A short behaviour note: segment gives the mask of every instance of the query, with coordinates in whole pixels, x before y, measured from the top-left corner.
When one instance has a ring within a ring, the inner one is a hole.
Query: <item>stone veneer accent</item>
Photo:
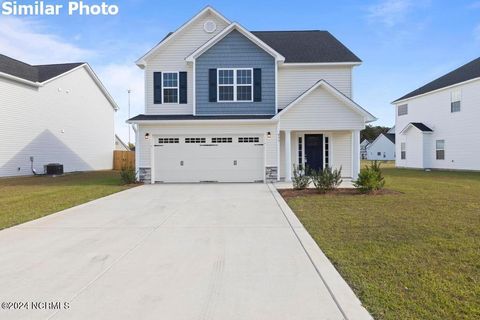
[[[139,168],[139,178],[140,182],[146,183],[150,184],[151,182],[151,168]]]
[[[266,182],[273,182],[277,181],[277,179],[278,167],[275,166],[265,167],[266,173]]]

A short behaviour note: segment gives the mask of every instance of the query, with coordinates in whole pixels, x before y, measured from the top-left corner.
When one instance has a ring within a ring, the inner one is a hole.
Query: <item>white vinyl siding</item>
[[[338,90],[348,97],[352,98],[352,67],[350,66],[333,67],[325,66],[290,66],[288,67],[279,67],[278,74],[278,108],[283,109],[304,92],[313,86],[317,82],[322,79],[326,81]]]
[[[192,64],[187,64],[185,58],[202,45],[220,32],[226,27],[226,23],[214,15],[209,13],[195,22],[173,39],[170,42],[147,59],[147,65],[145,69],[145,112],[148,114],[193,114],[193,68]],[[153,72],[161,71],[164,70],[187,71],[187,104],[153,104]],[[217,25],[217,29],[212,33],[204,32],[203,25],[207,20],[213,20]]]
[[[50,163],[63,163],[65,172],[112,169],[113,151],[115,147],[114,126],[114,110],[111,105],[85,68],[80,68],[48,83],[44,86],[39,88],[30,87],[16,82],[0,78],[0,104],[2,108],[2,116],[0,120],[2,143],[0,150],[0,176],[32,175],[31,169],[30,156],[34,156],[34,169],[39,173],[43,173],[43,165]]]
[[[282,112],[286,112],[281,116],[280,123],[281,130],[350,130],[357,129],[362,130],[364,127],[364,118],[348,107],[341,101],[323,88],[319,87],[290,109]]]

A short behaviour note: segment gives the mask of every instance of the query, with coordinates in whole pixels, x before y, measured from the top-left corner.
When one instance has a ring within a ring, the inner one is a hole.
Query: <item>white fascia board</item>
[[[215,15],[222,20],[227,24],[230,24],[231,22],[211,6],[207,6],[197,14],[181,26],[175,31],[166,38],[159,43],[144,55],[135,62],[139,67],[143,69],[147,65],[146,60],[150,56],[156,51],[160,48],[168,43],[180,33],[186,29],[198,19],[206,13],[209,12]]]
[[[320,80],[309,89],[302,94],[298,97],[273,118],[276,119],[280,119],[282,115],[286,113],[290,109],[292,108],[300,102],[312,92],[321,86],[325,88],[329,92],[343,102],[348,106],[354,111],[358,113],[364,117],[366,123],[372,122],[378,119],[375,117],[359,105],[349,98],[340,92],[326,81],[324,80]]]
[[[193,62],[197,57],[201,55],[213,46],[231,32],[231,31],[236,30],[246,37],[251,41],[275,58],[277,62],[281,62],[285,61],[285,57],[284,57],[279,53],[269,46],[238,23],[234,22],[227,27],[214,37],[201,46],[191,54],[184,59],[188,62]]]
[[[119,110],[119,107],[113,98],[100,80],[96,74],[91,67],[87,64],[83,65],[92,77],[102,92],[110,103],[116,112],[117,111]]]
[[[261,124],[263,123],[268,124],[272,124],[277,123],[277,120],[271,119],[224,119],[220,120],[210,119],[201,120],[203,119],[187,120],[135,120],[131,121],[127,120],[126,123],[135,124],[153,125],[164,124],[248,124],[252,123]]]
[[[42,87],[43,85],[42,83],[30,81],[22,78],[11,75],[6,73],[0,72],[0,77],[1,77],[14,81],[24,84],[36,87]]]
[[[280,65],[283,67],[300,67],[319,66],[358,66],[362,64],[362,62],[316,62],[314,63],[284,63]]]
[[[476,78],[472,79],[462,82],[458,83],[445,87],[441,88],[422,94],[411,97],[405,99],[393,101],[391,104],[393,105],[397,105],[402,104],[410,100],[433,94],[441,91],[450,89],[463,85],[480,80],[480,76]]]
[[[115,138],[119,141],[122,146],[128,150],[130,150],[129,146],[126,145],[120,137],[116,134],[115,133]],[[135,129],[134,130],[135,132]]]

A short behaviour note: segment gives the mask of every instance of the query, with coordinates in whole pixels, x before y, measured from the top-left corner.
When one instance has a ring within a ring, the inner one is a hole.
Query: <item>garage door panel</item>
[[[189,135],[188,139],[179,135],[177,143],[165,144],[155,147],[154,159],[155,167],[155,180],[166,182],[193,182],[208,181],[231,182],[249,182],[260,181],[264,179],[264,148],[260,137],[253,139],[240,138],[237,136],[228,136],[230,143],[209,143],[215,140],[210,136],[201,136]],[[202,141],[202,143],[184,143],[187,141]],[[254,142],[247,142],[239,143],[238,140]]]

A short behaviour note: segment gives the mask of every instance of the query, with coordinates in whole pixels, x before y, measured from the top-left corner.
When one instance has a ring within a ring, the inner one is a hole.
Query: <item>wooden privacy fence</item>
[[[120,170],[123,168],[129,168],[127,167],[135,168],[135,152],[133,151],[122,151],[116,150],[114,151],[113,164],[113,169],[116,170]]]

